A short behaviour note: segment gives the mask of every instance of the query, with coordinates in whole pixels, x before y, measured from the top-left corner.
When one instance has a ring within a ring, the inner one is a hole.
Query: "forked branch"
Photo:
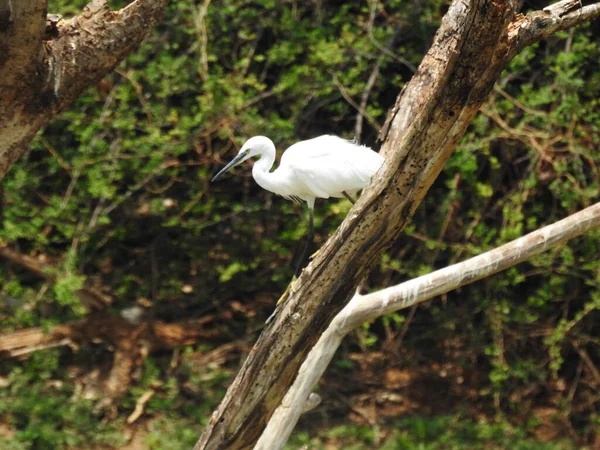
[[[94,0],[86,6],[81,14],[69,20],[58,22],[58,38],[46,42],[48,53],[46,60],[49,67],[48,82],[49,92],[56,102],[55,107],[59,109],[76,99],[84,89],[100,80],[137,47],[160,18],[167,0],[137,0],[118,11],[111,11],[107,0]]]
[[[519,50],[515,36],[519,36],[517,24],[524,17],[518,14],[522,0],[454,0],[445,15],[431,47],[412,79],[401,92],[381,134],[383,144],[380,152],[386,159],[385,164],[354,206],[342,224],[299,278],[294,292],[289,295],[275,318],[265,330],[255,345],[219,407],[214,413],[195,449],[240,449],[252,447],[260,437],[276,407],[291,408],[286,396],[289,388],[307,367],[306,358],[320,337],[329,330],[332,320],[347,304],[355,288],[379,259],[381,255],[399,236],[461,139],[470,123],[510,60]],[[567,13],[553,31],[579,23]],[[529,35],[538,40],[545,36],[544,32],[531,29]],[[524,38],[522,45],[532,41]]]
[[[344,337],[363,323],[373,320],[383,315],[406,308],[507,269],[540,253],[557,246],[592,229],[600,227],[600,202],[549,226],[547,226],[495,249],[454,265],[408,281],[364,296],[355,295],[350,302],[333,320],[311,351],[300,369],[296,379],[270,420],[254,450],[276,450],[282,448],[292,431],[312,391],[329,364]]]
[[[150,29],[160,18],[167,0],[136,0],[119,11],[111,11],[106,0],[94,0],[86,6],[81,14],[69,20],[63,20],[57,16],[49,16],[46,22],[47,0],[0,0],[0,180],[6,174],[12,165],[26,149],[37,132],[51,121],[58,112],[68,106],[86,89],[92,86],[108,73],[144,39]]]

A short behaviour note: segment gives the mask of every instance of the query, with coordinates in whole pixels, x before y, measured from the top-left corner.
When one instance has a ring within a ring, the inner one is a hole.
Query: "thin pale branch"
[[[373,320],[383,315],[411,306],[511,267],[549,249],[557,246],[592,229],[600,227],[600,202],[553,224],[545,227],[495,249],[470,259],[395,286],[363,296],[355,295],[348,305],[337,315],[315,345],[302,365],[294,382],[270,420],[254,450],[276,450],[282,448],[292,431],[312,391],[329,364],[345,335],[365,322]]]
[[[413,305],[487,277],[511,267],[549,249],[555,247],[592,229],[600,227],[600,202],[557,222],[542,228],[490,251],[432,273],[374,293],[354,298],[338,316],[340,331],[346,334],[365,322],[373,320],[381,316]]]

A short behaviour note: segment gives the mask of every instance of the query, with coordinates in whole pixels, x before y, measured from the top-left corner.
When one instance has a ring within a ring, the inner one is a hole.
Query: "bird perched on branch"
[[[308,239],[294,274],[298,277],[307,258],[308,249],[314,238],[314,226],[313,211],[316,198],[346,198],[354,203],[353,196],[370,183],[372,177],[382,165],[384,158],[368,147],[331,135],[324,135],[312,139],[299,142],[289,147],[282,156],[278,168],[272,172],[270,171],[274,163],[276,154],[275,146],[269,138],[262,136],[255,136],[246,141],[235,158],[214,176],[212,182],[219,179],[230,169],[252,157],[259,156],[252,169],[253,178],[262,188],[296,202],[306,201],[309,211],[309,230]]]

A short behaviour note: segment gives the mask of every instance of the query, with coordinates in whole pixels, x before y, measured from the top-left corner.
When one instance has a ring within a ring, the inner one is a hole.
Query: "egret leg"
[[[342,191],[342,194],[353,204],[355,204],[356,200],[352,198],[353,197],[346,192],[347,191]],[[309,258],[311,260],[313,260],[318,254],[320,250],[321,249],[317,249]]]
[[[294,274],[296,278],[300,276],[302,270],[306,265],[308,261],[308,255],[309,249],[314,240],[314,222],[313,209],[309,207],[309,230],[307,238],[306,243],[296,266]]]
[[[342,192],[342,193],[345,197],[347,199],[353,204],[357,203],[356,202],[356,200],[351,197],[347,192],[343,191]]]

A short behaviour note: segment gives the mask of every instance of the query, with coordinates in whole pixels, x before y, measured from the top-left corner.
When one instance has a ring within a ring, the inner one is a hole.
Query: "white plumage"
[[[319,137],[293,144],[282,155],[279,167],[275,171],[269,172],[275,160],[275,146],[269,138],[262,136],[254,136],[244,144],[236,157],[214,177],[213,181],[218,179],[231,168],[254,156],[261,156],[254,164],[252,171],[255,181],[265,189],[289,199],[303,199],[312,210],[316,198],[345,197],[344,192],[350,195],[366,187],[383,162],[383,157],[366,146],[361,146],[336,136],[324,135]]]
[[[254,164],[252,170],[253,178],[262,188],[291,200],[302,200],[307,202],[310,216],[309,243],[313,235],[313,211],[316,198],[345,197],[352,201],[351,196],[368,185],[372,177],[382,165],[383,159],[380,155],[369,148],[332,135],[325,135],[299,142],[289,147],[283,154],[278,168],[270,173],[275,160],[276,151],[275,146],[269,138],[262,136],[255,136],[246,141],[235,158],[213,177],[213,181],[218,179],[231,168],[254,156],[260,157]],[[302,255],[306,256],[307,247]]]

